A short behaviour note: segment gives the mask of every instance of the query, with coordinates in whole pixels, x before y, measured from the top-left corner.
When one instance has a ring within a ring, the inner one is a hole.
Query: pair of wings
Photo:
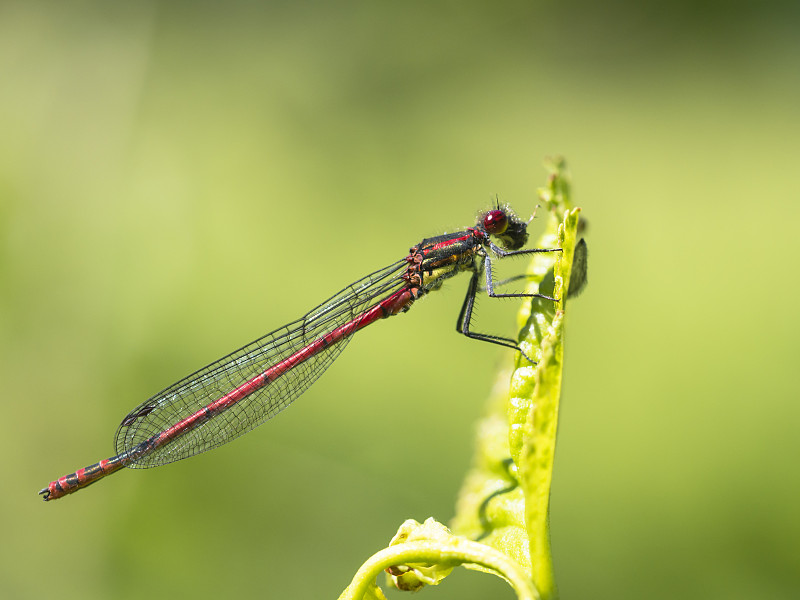
[[[197,412],[296,352],[352,320],[379,301],[405,285],[402,275],[408,263],[403,259],[360,279],[311,310],[302,317],[270,333],[208,365],[166,388],[137,407],[124,418],[116,434],[116,450],[118,455],[130,453],[139,456],[126,465],[133,468],[155,467],[192,456],[226,443],[247,432],[278,414],[304,392],[327,368],[344,349],[352,334],[318,351],[305,361],[286,371],[282,376],[244,397],[229,408],[162,445],[144,453],[134,452],[143,443]]]

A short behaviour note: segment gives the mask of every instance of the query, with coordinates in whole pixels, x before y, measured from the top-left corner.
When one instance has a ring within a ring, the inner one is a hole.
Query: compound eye
[[[487,233],[495,235],[499,235],[505,232],[508,226],[508,218],[505,212],[501,210],[491,210],[483,217],[483,226]]]

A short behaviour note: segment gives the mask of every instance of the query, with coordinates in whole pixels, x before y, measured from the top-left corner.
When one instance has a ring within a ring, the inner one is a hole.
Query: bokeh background
[[[280,418],[219,450],[151,471],[127,471],[77,495],[45,505],[35,493],[50,480],[112,454],[115,426],[131,408],[175,379],[299,315],[341,287],[402,255],[421,238],[469,224],[496,194],[526,214],[544,180],[543,157],[563,153],[572,169],[575,199],[589,222],[590,284],[570,309],[565,387],[552,505],[552,533],[557,578],[563,598],[796,598],[800,582],[800,527],[797,274],[800,183],[800,13],[797,2],[336,2],[172,2],[4,2],[0,7],[0,444],[3,480],[0,498],[0,595],[4,598],[334,598],[406,518],[447,520],[472,453],[473,431],[499,366],[509,355],[456,336],[453,328],[467,280],[457,280],[404,315],[363,331],[328,373]],[[461,570],[440,586],[421,592],[429,598],[513,598],[500,579]],[[479,317],[487,330],[512,333],[516,302],[482,302]]]

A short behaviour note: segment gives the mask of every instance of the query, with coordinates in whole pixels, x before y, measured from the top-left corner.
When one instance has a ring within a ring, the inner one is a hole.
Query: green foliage
[[[579,208],[571,208],[564,162],[560,158],[546,163],[550,173],[546,187],[540,190],[540,198],[549,215],[548,227],[536,247],[561,247],[563,252],[535,254],[529,266],[527,292],[554,295],[558,303],[542,298],[525,299],[519,314],[520,347],[538,363],[533,366],[517,352],[513,369],[501,372],[490,400],[488,413],[479,425],[476,458],[463,484],[452,525],[453,533],[430,517],[424,524],[406,520],[389,546],[366,561],[341,599],[384,598],[374,579],[384,569],[389,575],[391,584],[400,589],[414,591],[426,585],[437,585],[456,565],[495,574],[507,580],[520,598],[557,598],[549,538],[549,504],[564,356],[564,321],[578,230]]]

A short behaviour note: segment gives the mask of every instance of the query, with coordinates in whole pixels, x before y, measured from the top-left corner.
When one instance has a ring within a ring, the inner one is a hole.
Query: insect
[[[125,467],[140,468],[156,467],[200,453],[228,442],[275,416],[304,392],[335,360],[356,332],[379,320],[408,311],[415,301],[428,293],[439,289],[446,280],[465,271],[472,276],[457,320],[457,331],[470,338],[522,351],[514,339],[472,331],[471,325],[474,303],[483,276],[489,297],[540,297],[556,302],[554,298],[540,294],[496,293],[492,274],[493,260],[512,256],[561,251],[557,249],[522,249],[528,239],[527,227],[530,222],[519,219],[509,207],[498,204],[494,208],[482,213],[474,226],[460,231],[424,239],[410,249],[406,256],[352,283],[301,317],[189,375],[151,397],[131,411],[122,421],[116,435],[116,455],[53,481],[39,492],[45,501],[57,499],[84,488]]]

